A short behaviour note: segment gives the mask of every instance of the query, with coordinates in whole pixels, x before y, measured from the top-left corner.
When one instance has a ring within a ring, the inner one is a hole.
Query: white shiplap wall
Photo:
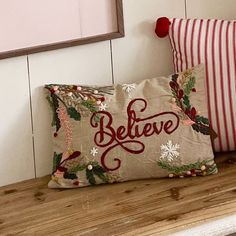
[[[33,148],[32,137],[31,122],[30,105],[28,81],[27,62],[26,57],[19,57],[17,58],[8,59],[0,61],[0,76],[1,80],[0,93],[0,105],[1,109],[0,118],[0,186],[3,185],[35,177],[34,169]]]
[[[45,98],[45,94],[43,91],[43,85],[49,83],[87,84],[96,84],[100,85],[107,84],[105,85],[111,84],[112,79],[111,66],[110,44],[109,40],[95,44],[81,46],[68,49],[64,49],[31,55],[29,57],[30,76],[33,116],[34,137],[36,172],[36,176],[42,176],[50,173],[52,166],[52,146],[50,136],[51,130],[50,121],[51,119],[49,111],[48,103]]]
[[[126,37],[120,39],[64,49],[31,55],[23,57],[8,59],[0,61],[0,76],[1,80],[0,95],[1,114],[0,119],[0,186],[23,180],[42,176],[50,173],[52,164],[50,133],[50,121],[49,110],[42,87],[46,83],[70,83],[93,84],[111,84],[114,78],[116,83],[122,83],[169,74],[173,71],[171,52],[168,40],[155,38],[154,31],[155,21],[159,16],[178,17],[196,17],[233,19],[236,11],[236,0],[186,0],[186,7],[185,0],[123,0]]]
[[[125,38],[115,40],[112,42],[113,48],[114,74],[115,82],[120,83],[125,83],[140,80],[147,78],[152,78],[158,75],[167,75],[173,71],[171,51],[169,40],[165,40],[157,38],[154,33],[156,19],[161,16],[174,17],[184,17],[185,13],[185,5],[184,0],[123,0],[124,9],[125,31],[126,35]]]

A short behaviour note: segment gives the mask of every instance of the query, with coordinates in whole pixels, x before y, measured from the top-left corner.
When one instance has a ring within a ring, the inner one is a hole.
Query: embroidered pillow
[[[192,67],[203,62],[206,67],[207,93],[208,110],[209,120],[218,137],[214,142],[214,149],[217,151],[229,151],[236,150],[236,97],[235,99],[236,90],[236,21],[216,20],[190,19],[174,19],[170,20],[171,24],[169,34],[173,50],[173,56],[175,69],[176,73]]]
[[[205,71],[202,65],[179,74],[175,74],[169,79],[164,77],[145,80],[136,84],[127,84],[103,87],[98,87],[71,85],[45,85],[49,93],[48,97],[53,113],[52,129],[53,129],[54,150],[52,178],[49,184],[50,188],[70,188],[105,183],[121,182],[129,180],[162,177],[176,177],[203,176],[217,172],[209,135],[210,131],[205,103],[204,84]]]

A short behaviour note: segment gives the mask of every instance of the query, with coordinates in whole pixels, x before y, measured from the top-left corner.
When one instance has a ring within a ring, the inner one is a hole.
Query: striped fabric
[[[207,89],[208,101],[209,119],[212,125],[213,129],[217,132],[218,136],[214,143],[214,151],[227,151],[236,150],[236,21],[216,20],[188,19],[174,19],[171,20],[171,27],[169,33],[169,35],[173,50],[173,59],[176,72],[182,71],[201,63],[204,63],[206,67]]]

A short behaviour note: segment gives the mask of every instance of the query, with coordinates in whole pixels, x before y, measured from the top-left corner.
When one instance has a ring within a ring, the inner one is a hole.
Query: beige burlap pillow
[[[203,64],[179,74],[175,74],[168,78],[164,77],[149,79],[136,84],[127,84],[104,87],[98,87],[71,85],[46,85],[45,88],[49,91],[48,99],[53,112],[53,119],[52,124],[54,145],[53,170],[49,188],[70,188],[105,183],[121,182],[129,180],[164,177],[180,177],[203,176],[217,172],[210,140],[210,130],[207,115],[205,92],[205,74]]]

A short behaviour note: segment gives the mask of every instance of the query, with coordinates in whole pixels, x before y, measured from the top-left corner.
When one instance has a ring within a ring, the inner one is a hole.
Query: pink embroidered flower
[[[191,125],[195,124],[195,122],[189,119],[185,119],[187,120],[182,120],[183,125],[187,126],[191,126]]]
[[[72,148],[72,130],[70,125],[69,116],[68,116],[66,108],[62,106],[60,106],[57,110],[58,116],[60,120],[62,128],[64,129],[65,137],[65,141],[67,150],[71,150]]]
[[[63,178],[64,172],[62,172],[58,170],[54,173],[54,176],[59,178]]]

